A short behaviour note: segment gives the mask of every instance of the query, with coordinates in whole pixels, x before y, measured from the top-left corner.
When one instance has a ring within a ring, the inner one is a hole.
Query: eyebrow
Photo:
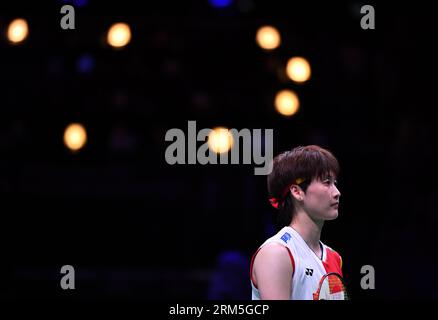
[[[331,174],[326,174],[324,175],[323,175],[321,180],[332,180],[337,181],[337,177]]]

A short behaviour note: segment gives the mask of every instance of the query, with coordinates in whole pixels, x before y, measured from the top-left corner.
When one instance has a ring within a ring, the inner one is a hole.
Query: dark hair
[[[290,224],[292,220],[295,210],[292,197],[289,190],[292,184],[298,184],[306,193],[308,185],[315,179],[323,180],[326,176],[331,175],[338,176],[340,170],[338,161],[331,152],[317,145],[310,145],[308,146],[300,146],[280,154],[274,158],[272,172],[267,176],[268,191],[271,202],[274,202],[278,210],[276,217],[277,228],[281,228]]]

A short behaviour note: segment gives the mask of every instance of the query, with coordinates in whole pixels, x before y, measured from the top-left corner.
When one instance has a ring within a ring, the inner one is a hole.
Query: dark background
[[[89,2],[83,7],[76,5],[76,30],[60,29],[60,7],[69,1],[0,4],[0,217],[1,295],[2,299],[75,297],[80,299],[109,298],[161,300],[172,299],[250,299],[249,259],[258,246],[274,232],[271,217],[274,212],[267,199],[266,177],[253,175],[254,165],[167,165],[163,154],[170,143],[163,140],[167,129],[180,128],[186,133],[188,120],[196,120],[198,129],[220,126],[239,129],[274,128],[274,154],[305,144],[318,144],[331,150],[342,164],[339,185],[342,194],[339,219],[325,224],[321,240],[342,254],[346,281],[354,299],[438,298],[438,285],[435,237],[438,219],[435,204],[438,195],[436,161],[436,50],[432,48],[437,29],[433,10],[425,4],[380,4],[358,1],[323,4],[316,2],[233,1],[228,8],[214,8],[209,1],[151,2]],[[283,69],[290,56],[304,55],[311,63],[313,75],[309,82],[300,86],[287,79]],[[284,118],[275,112],[273,102],[276,91],[287,88],[295,90],[301,98],[301,109],[293,118]],[[83,122],[88,134],[88,143],[82,151],[74,155],[63,146],[62,133],[69,122]],[[132,42],[123,50],[113,50],[103,40],[110,24],[121,21],[131,24]],[[256,29],[265,24],[277,26],[282,36],[282,46],[271,52],[262,51],[255,42]],[[28,19],[31,34],[24,44],[11,46],[4,36],[8,24],[15,16]],[[59,287],[61,266],[68,264],[76,268],[76,290],[65,292]],[[376,30],[360,29],[360,6],[372,3],[376,11]],[[362,265],[373,265],[376,272],[376,290],[360,289]]]

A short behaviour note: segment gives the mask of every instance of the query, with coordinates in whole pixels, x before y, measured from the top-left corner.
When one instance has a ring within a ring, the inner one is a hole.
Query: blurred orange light
[[[222,127],[218,127],[213,129],[210,133],[208,137],[208,145],[210,149],[216,153],[224,153],[229,151],[232,147],[234,143],[233,135],[232,134],[227,128]]]
[[[126,46],[130,41],[131,39],[131,31],[129,25],[125,23],[116,23],[111,26],[108,32],[107,36],[107,40],[108,44],[114,47],[119,48]]]
[[[283,90],[279,92],[278,92],[275,98],[275,107],[278,113],[279,113],[284,116],[289,117],[293,115],[299,110],[300,104],[299,99],[297,95],[294,91],[290,90]]]
[[[278,47],[279,47],[280,43],[281,43],[281,39],[279,31],[274,27],[270,26],[264,26],[260,28],[259,28],[256,35],[256,41],[258,45],[262,48],[266,50],[272,50]]]
[[[68,149],[72,150],[73,151],[77,151],[81,149],[86,144],[87,140],[87,134],[85,129],[84,126],[78,123],[72,123],[65,129],[64,136],[64,143]]]
[[[10,42],[16,44],[23,42],[27,37],[29,32],[28,24],[26,20],[24,19],[14,19],[9,25],[7,31],[7,37]]]
[[[286,71],[286,72],[289,78],[294,81],[298,83],[302,83],[307,81],[310,79],[311,75],[311,70],[309,62],[304,58],[302,57],[294,57],[290,59],[289,60],[287,64]]]

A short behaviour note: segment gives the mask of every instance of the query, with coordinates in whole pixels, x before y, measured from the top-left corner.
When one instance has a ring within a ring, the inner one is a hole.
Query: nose
[[[338,201],[341,195],[341,194],[338,188],[334,185],[334,198]]]

